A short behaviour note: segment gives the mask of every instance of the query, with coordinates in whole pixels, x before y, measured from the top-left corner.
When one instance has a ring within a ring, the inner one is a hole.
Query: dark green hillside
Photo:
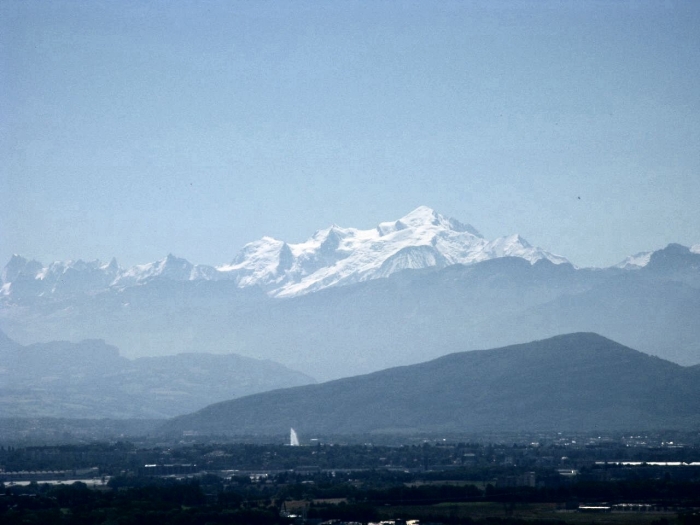
[[[555,430],[689,428],[700,424],[700,370],[687,368],[636,351],[592,333],[578,333],[497,349],[453,354],[428,362],[320,384],[275,391],[213,405],[193,414],[173,419],[161,429],[165,432],[197,431],[210,434],[282,433],[293,427],[308,434],[319,433],[403,432],[420,431]]]

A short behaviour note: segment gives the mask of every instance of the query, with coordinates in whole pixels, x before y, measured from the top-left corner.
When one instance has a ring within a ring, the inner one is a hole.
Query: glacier
[[[316,232],[306,242],[291,244],[267,237],[247,245],[230,264],[217,267],[218,271],[229,276],[241,286],[258,285],[270,295],[277,297],[291,297],[331,287],[385,277],[402,270],[475,263],[494,258],[507,256],[520,257],[533,263],[545,258],[556,264],[568,262],[565,258],[532,246],[517,234],[488,241],[473,227],[444,216],[426,206],[420,206],[399,220],[381,223],[374,229],[364,230],[334,226]]]

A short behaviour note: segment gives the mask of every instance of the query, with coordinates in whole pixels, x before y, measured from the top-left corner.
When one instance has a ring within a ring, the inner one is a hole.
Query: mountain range
[[[118,349],[100,340],[87,340],[79,343],[61,342],[42,343],[25,346],[19,345],[0,332],[0,418],[24,417],[83,418],[165,418],[194,411],[214,402],[274,389],[312,383],[314,379],[275,363],[234,355],[186,354],[130,360],[120,355]]]
[[[456,264],[467,265],[502,257],[519,257],[531,263],[546,259],[556,264],[570,263],[567,259],[531,245],[517,234],[488,241],[472,226],[444,216],[425,206],[420,206],[399,220],[380,223],[376,228],[368,230],[332,226],[315,232],[307,241],[294,244],[268,237],[246,244],[230,263],[217,266],[198,265],[170,254],[160,260],[123,269],[114,257],[107,264],[100,261],[57,261],[47,265],[14,254],[0,275],[0,302],[28,302],[37,297],[59,298],[86,293],[97,293],[146,284],[154,280],[191,281],[210,281],[231,280],[240,288],[255,287],[274,297],[293,297],[328,288],[380,278],[408,269],[441,268]],[[649,251],[629,256],[612,268],[639,269],[647,265],[653,252]],[[689,248],[692,253],[700,254],[700,243]]]
[[[261,287],[268,295],[284,297],[300,295],[330,287],[385,277],[400,270],[466,264],[504,256],[518,256],[533,263],[544,258],[556,263],[568,262],[563,258],[533,247],[517,234],[488,241],[473,227],[444,216],[424,205],[398,220],[379,224],[375,229],[366,230],[333,226],[316,232],[305,243],[291,244],[267,236],[245,245],[231,263],[215,267],[194,264],[170,254],[162,260],[125,269],[120,267],[114,258],[109,263],[77,261],[59,261],[46,266],[36,261],[29,261],[18,255],[13,256],[2,272],[0,284],[3,296],[18,299],[50,295],[59,297],[79,293],[94,293],[112,288],[117,289],[143,284],[155,279],[166,279],[179,281],[214,280],[232,280],[240,287]]]
[[[686,367],[643,354],[595,334],[577,333],[498,349],[455,353],[427,362],[329,382],[268,392],[211,405],[195,413],[174,418],[161,427],[162,434],[181,435],[185,431],[216,435],[283,434],[291,427],[310,437],[316,434],[517,431],[697,429],[700,419],[700,368]]]
[[[3,270],[0,303],[0,328],[21,344],[62,340],[105,339],[131,358],[205,352],[270,359],[324,381],[424,361],[452,352],[497,347],[574,332],[595,332],[642,351],[685,365],[700,364],[700,245],[690,248],[674,244],[651,253],[640,255],[611,268],[579,268],[514,236],[492,241],[484,240],[474,228],[421,206],[400,220],[381,224],[371,231],[333,227],[317,232],[309,241],[295,245],[266,238],[246,246],[231,263],[217,268],[198,266],[172,256],[158,262],[123,270],[113,261],[106,263],[55,263],[47,267],[15,256]]]

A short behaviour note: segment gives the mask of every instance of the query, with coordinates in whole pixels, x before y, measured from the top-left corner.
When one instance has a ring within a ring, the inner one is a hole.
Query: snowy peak
[[[119,273],[119,268],[115,261],[105,265],[98,261],[57,261],[45,266],[36,260],[29,261],[15,254],[8,263],[2,273],[2,295],[8,296],[12,293],[35,295],[62,295],[87,292],[107,287],[110,283]]]
[[[398,220],[408,227],[415,228],[437,227],[450,228],[450,221],[430,208],[425,206],[420,206],[400,219]]]
[[[420,206],[398,220],[383,222],[370,231],[334,226],[315,232],[306,242],[289,244],[270,238],[265,238],[245,246],[230,265],[219,267],[219,271],[226,273],[241,286],[260,286],[271,295],[281,297],[300,295],[325,288],[384,277],[401,270],[448,266],[454,264],[470,264],[496,257],[511,256],[522,257],[533,263],[543,258],[556,263],[568,262],[562,257],[553,255],[532,246],[518,235],[506,237],[489,242],[473,227],[442,215],[427,206]]]
[[[110,262],[104,265],[100,266],[100,269],[106,272],[114,273],[115,275],[119,272],[120,268],[115,257],[113,257]]]
[[[15,254],[3,269],[1,277],[0,296],[33,297],[62,297],[76,294],[101,292],[112,287],[121,288],[145,283],[155,279],[166,279],[179,281],[188,280],[208,280],[219,279],[225,276],[212,267],[201,265],[194,265],[187,261],[170,254],[163,259],[152,263],[134,266],[126,270],[120,267],[114,257],[106,264],[98,260],[90,261],[77,260],[73,261],[57,261],[45,266],[37,261],[30,261]]]
[[[190,262],[182,258],[178,258],[171,254],[168,254],[166,258],[158,262],[156,266],[157,275],[168,277],[173,277],[179,280],[184,279],[188,279],[191,273],[193,266]]]
[[[672,243],[667,246],[663,249],[655,251],[651,255],[648,263],[643,270],[654,272],[674,273],[688,271],[686,270],[696,271],[700,270],[700,254],[695,253],[689,248],[680,244]]]
[[[499,238],[487,243],[484,248],[485,258],[489,259],[503,257],[517,257],[522,258],[528,261],[532,264],[540,260],[545,259],[555,264],[564,264],[570,262],[562,256],[555,255],[533,246],[518,234],[509,236]]]
[[[29,261],[25,258],[18,255],[14,254],[3,270],[1,275],[2,283],[5,284],[10,283],[18,278],[22,273],[35,275],[41,268],[41,264],[35,261],[31,261],[37,264],[32,268],[28,268]]]
[[[290,266],[293,260],[293,256],[287,243],[270,237],[263,237],[262,239],[246,244],[230,264],[217,267],[217,271],[227,274],[241,287],[253,286],[265,282],[275,282],[279,276]]]
[[[0,296],[9,296],[12,290],[13,283],[25,281],[33,281],[38,273],[42,270],[43,266],[38,261],[29,261],[25,258],[18,255],[14,254],[3,270],[0,276],[1,281],[0,286]]]
[[[413,228],[435,228],[460,232],[466,232],[480,238],[484,237],[472,226],[463,224],[456,220],[442,215],[427,206],[420,206],[394,223]]]
[[[681,259],[695,261],[700,253],[700,244],[698,244],[688,247],[675,243],[671,243],[664,248],[654,251],[641,252],[634,255],[629,256],[619,263],[612,267],[628,270],[636,270],[658,265],[662,261],[676,260]]]
[[[185,259],[176,257],[172,254],[168,254],[164,259],[143,265],[137,265],[125,271],[120,272],[111,284],[115,286],[122,287],[144,283],[159,278],[175,281],[201,280],[210,280],[218,278],[218,273],[215,268],[203,265],[194,265]]]
[[[614,265],[613,267],[628,270],[634,270],[642,268],[646,266],[649,262],[651,256],[653,252],[649,251],[645,252],[640,252],[636,254],[628,256],[622,261]]]
[[[470,225],[465,225],[454,219],[442,215],[427,206],[420,206],[397,221],[392,221],[380,223],[377,227],[378,233],[383,236],[410,228],[416,230],[447,230],[457,232],[465,232],[479,238],[484,238],[477,230]]]

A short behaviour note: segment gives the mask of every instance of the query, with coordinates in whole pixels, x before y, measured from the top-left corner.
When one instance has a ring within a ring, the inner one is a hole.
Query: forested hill
[[[593,333],[576,333],[497,349],[456,353],[432,361],[319,384],[274,391],[216,404],[192,414],[173,419],[162,427],[162,432],[171,433],[194,430],[204,434],[280,434],[292,427],[306,434],[323,433],[408,432],[514,430],[560,430],[689,428],[700,424],[700,370],[696,367],[685,367],[636,351]]]

